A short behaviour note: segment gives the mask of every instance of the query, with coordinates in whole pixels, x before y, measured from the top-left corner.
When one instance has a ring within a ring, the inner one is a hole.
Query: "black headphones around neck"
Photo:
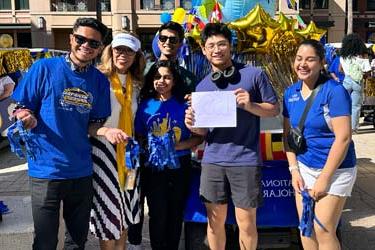
[[[227,87],[229,83],[232,84],[236,84],[238,81],[239,77],[239,73],[235,66],[233,65],[222,71],[216,71],[211,73],[211,79],[219,88],[223,89]]]

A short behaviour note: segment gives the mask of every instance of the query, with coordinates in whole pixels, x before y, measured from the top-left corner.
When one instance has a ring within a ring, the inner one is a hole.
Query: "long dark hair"
[[[340,55],[344,58],[367,54],[368,50],[365,44],[359,35],[355,33],[353,33],[345,36],[342,41],[342,47],[340,51]]]
[[[322,63],[324,66],[325,58],[325,51],[324,47],[319,41],[311,39],[306,39],[300,43],[299,47],[304,46],[309,46],[313,48],[316,54],[319,58],[319,59]],[[319,84],[328,80],[332,78],[331,77],[325,68],[323,67],[320,73],[320,75],[318,79],[318,84]]]
[[[141,101],[152,98],[156,98],[158,93],[157,92],[154,87],[154,79],[156,74],[158,74],[158,69],[161,67],[165,67],[169,69],[173,76],[174,86],[173,84],[172,91],[172,96],[176,98],[179,102],[184,102],[184,95],[183,88],[177,85],[183,84],[183,81],[180,74],[177,69],[178,65],[174,62],[167,60],[159,60],[159,61],[152,65],[145,77],[145,83],[140,93],[140,99]]]

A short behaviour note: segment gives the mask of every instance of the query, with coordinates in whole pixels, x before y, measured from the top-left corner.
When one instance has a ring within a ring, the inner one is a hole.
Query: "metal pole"
[[[96,18],[100,21],[102,21],[102,17],[101,6],[101,0],[96,0]]]
[[[348,10],[347,17],[348,26],[347,29],[347,34],[349,34],[353,33],[353,4],[352,0],[348,0],[347,3],[348,4],[347,9]]]

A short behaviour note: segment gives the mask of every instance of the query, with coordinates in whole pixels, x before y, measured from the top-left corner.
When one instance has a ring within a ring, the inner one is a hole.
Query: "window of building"
[[[141,3],[141,9],[150,10],[154,10],[152,9],[159,10],[171,10],[175,9],[175,0],[142,0]],[[186,9],[190,9],[189,6],[192,6],[192,0],[180,0],[180,6]]]
[[[161,1],[161,6],[163,10],[171,10],[175,8],[175,1],[173,0],[161,0],[160,3]]]
[[[111,11],[111,1],[109,0],[102,0],[101,3],[101,10],[104,11]]]
[[[15,2],[15,6],[16,10],[28,10],[29,8],[29,0],[16,0]]]
[[[353,11],[358,11],[358,0],[353,0],[352,5]]]
[[[150,10],[155,9],[155,1],[153,0],[142,0],[141,5],[141,9]]]
[[[17,46],[19,47],[30,48],[32,47],[31,40],[32,40],[31,38],[31,34],[30,32],[20,33],[22,32],[18,33],[17,34],[17,40],[18,44]]]
[[[52,0],[51,3],[51,11],[96,11],[96,1],[88,0]],[[101,4],[101,11],[110,11],[111,9],[110,0],[99,0]]]
[[[374,11],[375,9],[375,0],[367,0],[367,10],[370,11]]]
[[[315,0],[314,3],[314,9],[328,9],[329,1],[327,0]]]
[[[0,10],[11,10],[11,0],[1,0],[0,3]]]
[[[309,0],[301,0],[300,3],[300,8],[303,9],[310,9],[311,3],[311,1]]]
[[[192,7],[192,0],[180,0],[180,6],[187,10],[188,10],[192,9],[193,5]]]

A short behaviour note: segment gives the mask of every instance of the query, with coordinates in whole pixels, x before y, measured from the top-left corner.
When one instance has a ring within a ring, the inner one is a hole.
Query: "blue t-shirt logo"
[[[70,111],[72,111],[74,107],[80,113],[89,113],[92,108],[92,104],[93,100],[92,94],[90,92],[86,92],[78,88],[67,88],[66,90],[65,88],[60,99],[60,105],[62,109]]]
[[[291,102],[295,102],[299,101],[300,98],[298,94],[294,94],[289,98],[288,99],[289,104]]]

